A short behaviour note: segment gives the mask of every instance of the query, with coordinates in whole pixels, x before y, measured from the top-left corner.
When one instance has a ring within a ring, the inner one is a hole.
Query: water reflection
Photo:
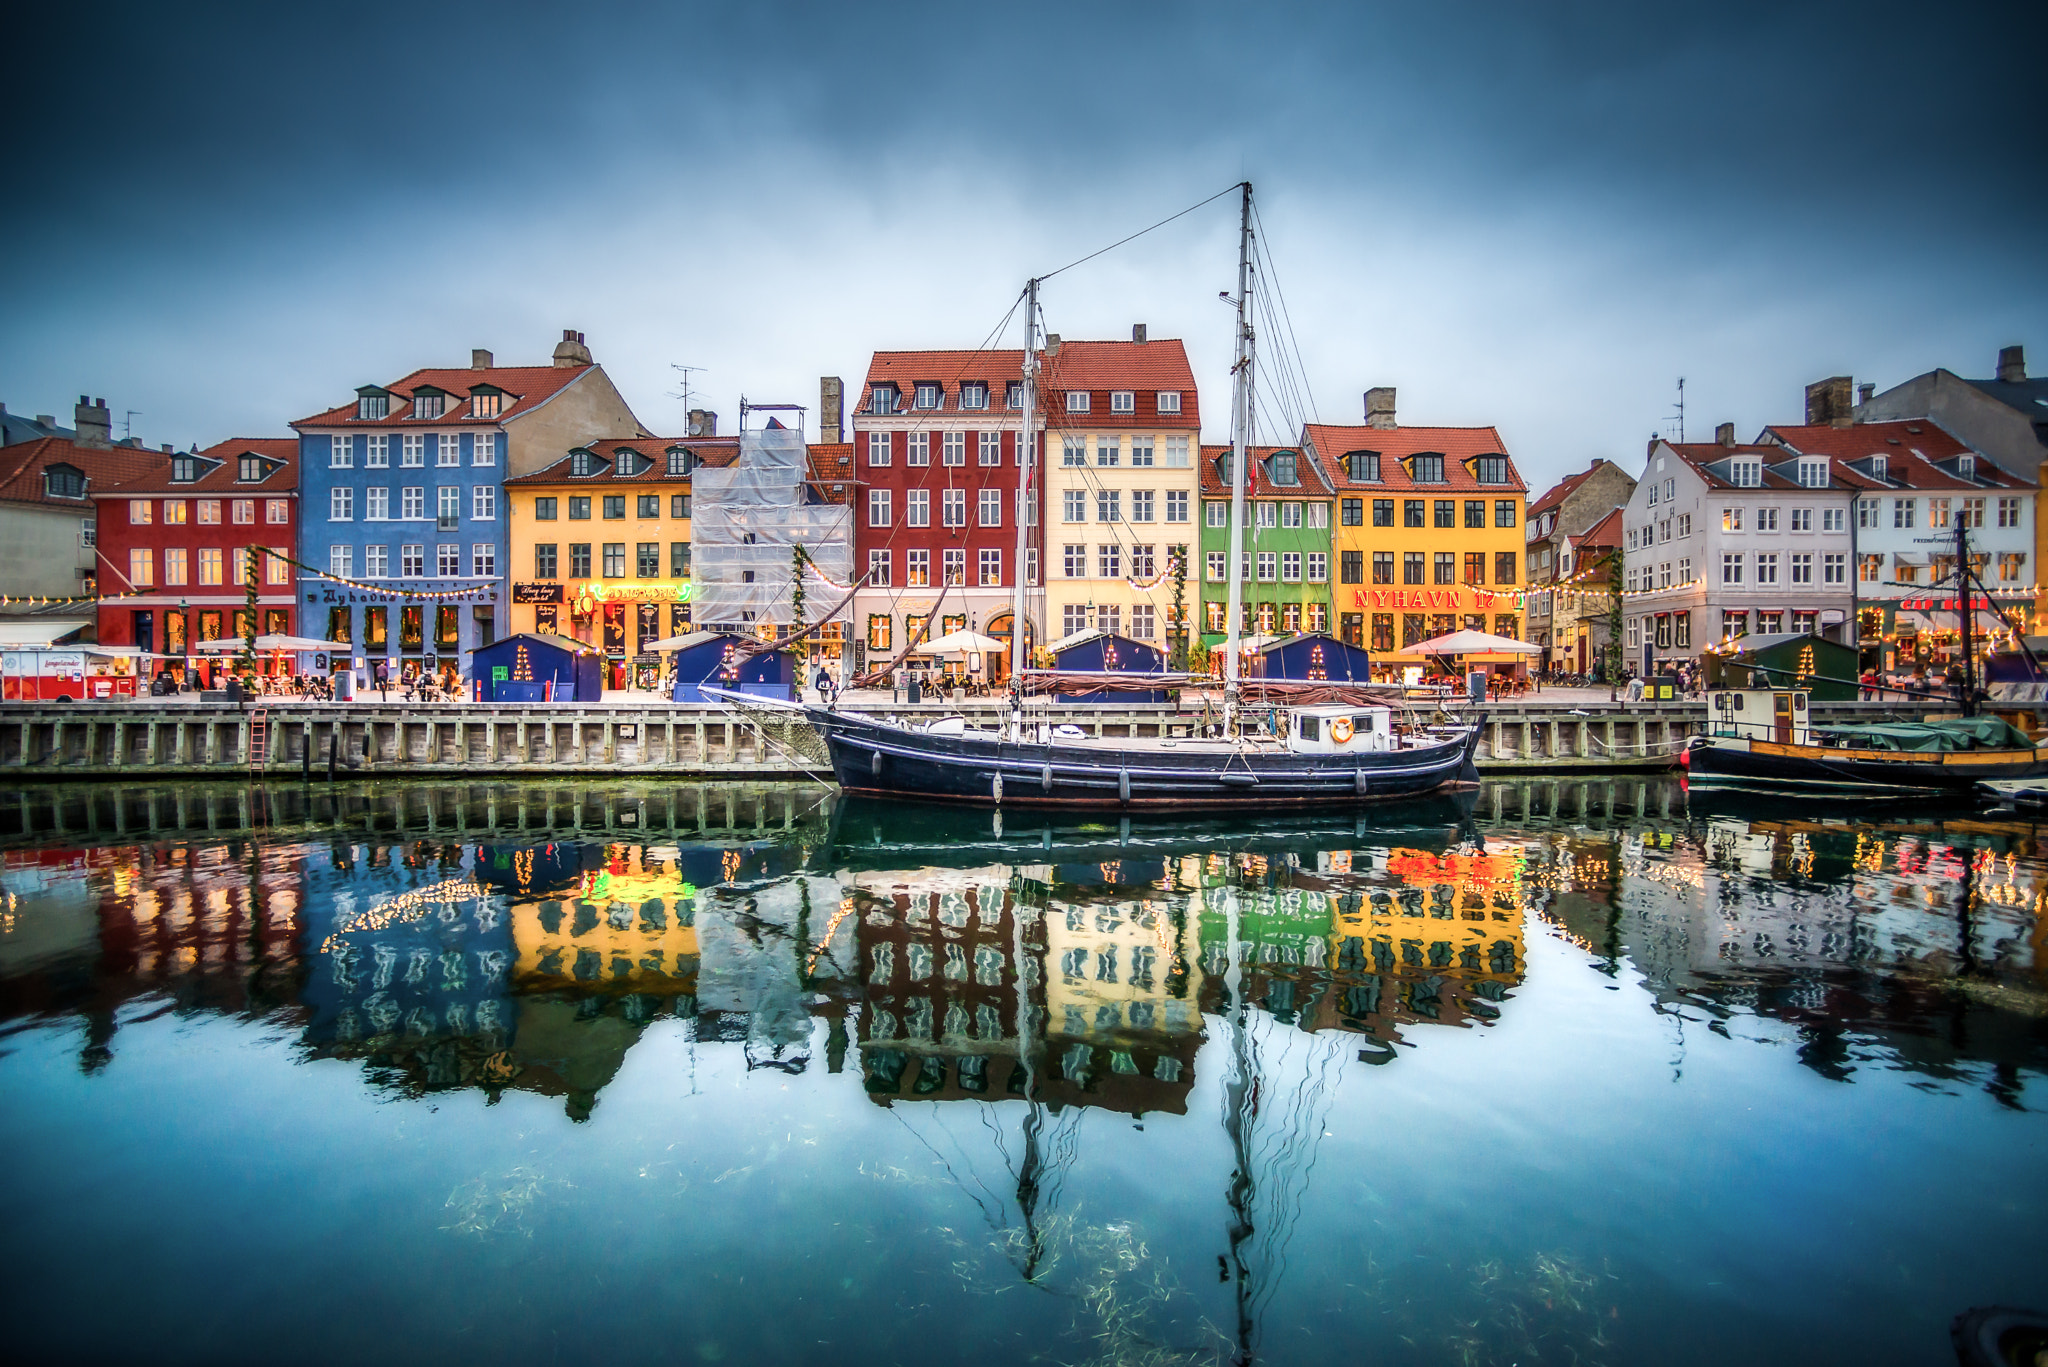
[[[82,821],[97,798],[57,790],[15,810],[15,832],[36,842],[4,853],[0,1007],[7,1018],[71,1012],[89,1022],[81,1066],[104,1066],[123,1003],[151,997],[174,1009],[289,1016],[313,1055],[362,1060],[380,1081],[413,1094],[451,1087],[540,1091],[585,1117],[649,1021],[681,1017],[700,1039],[742,1042],[750,1065],[798,1072],[813,1065],[814,1021],[833,1073],[852,1055],[870,1100],[1019,1097],[1030,1074],[1039,1100],[1131,1113],[1185,1111],[1200,1047],[1235,969],[1242,998],[1279,1028],[1359,1035],[1353,1057],[1383,1065],[1416,1028],[1500,1022],[1526,969],[1526,933],[1562,936],[1612,974],[1632,976],[1666,1010],[1716,1029],[1743,1012],[1795,1022],[1811,1067],[1839,1080],[1874,1062],[1952,1078],[1992,1070],[1985,1084],[2013,1105],[2040,1057],[2047,883],[2031,823],[1891,815],[1856,824],[1785,813],[1689,813],[1677,786],[1628,779],[1491,785],[1475,805],[1439,803],[1345,817],[1293,818],[1249,834],[1221,823],[1091,822],[829,802],[818,790],[459,786],[334,792],[293,798],[296,818],[357,826],[359,835],[315,843],[265,834],[68,848],[51,837]],[[170,790],[124,796],[127,808],[221,820],[222,796]]]

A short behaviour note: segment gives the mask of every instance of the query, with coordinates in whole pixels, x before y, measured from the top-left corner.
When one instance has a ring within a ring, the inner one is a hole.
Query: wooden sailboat
[[[836,780],[845,790],[894,797],[995,804],[1176,808],[1230,808],[1355,803],[1421,795],[1455,783],[1477,784],[1472,758],[1482,729],[1478,718],[1460,726],[1410,724],[1370,689],[1327,688],[1313,701],[1274,703],[1262,728],[1245,728],[1239,678],[1246,464],[1251,432],[1254,337],[1249,323],[1252,282],[1251,185],[1243,184],[1242,197],[1233,401],[1228,619],[1222,726],[1218,735],[1192,738],[1071,739],[1025,723],[1019,682],[1026,671],[1023,576],[1015,587],[1011,719],[1002,730],[977,731],[952,718],[921,730],[820,706],[805,708],[807,719],[825,740]],[[1032,451],[1038,380],[1037,279],[1027,283],[1023,396],[1025,447]],[[1026,519],[1019,517],[1016,565],[1025,564]],[[1035,451],[1022,470],[1027,492],[1037,464]]]

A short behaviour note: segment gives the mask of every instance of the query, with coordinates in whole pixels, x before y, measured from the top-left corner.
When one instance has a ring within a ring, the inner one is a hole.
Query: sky
[[[872,350],[980,346],[1010,311],[1024,283],[1249,179],[1290,338],[1261,336],[1273,383],[1258,436],[1288,441],[1301,418],[1358,422],[1365,388],[1393,384],[1404,423],[1495,426],[1536,489],[1600,456],[1639,470],[1648,435],[1667,433],[1683,375],[1688,437],[1799,420],[1805,383],[1841,373],[1885,387],[1937,366],[1988,377],[2001,345],[2027,344],[2034,374],[2048,368],[2047,6],[1750,3],[1120,4],[947,5],[370,3],[45,5],[17,14],[0,105],[8,171],[0,242],[0,403],[67,422],[79,393],[107,398],[117,426],[156,446],[266,435],[422,365],[461,365],[481,346],[504,364],[545,364],[564,328],[579,329],[644,424],[663,436],[683,431],[682,374],[731,431],[741,400],[816,404],[821,374],[858,382]],[[1182,337],[1202,388],[1205,438],[1226,440],[1237,205],[1229,195],[1044,284],[1045,327],[1066,337]],[[1014,316],[995,344],[1022,344]]]

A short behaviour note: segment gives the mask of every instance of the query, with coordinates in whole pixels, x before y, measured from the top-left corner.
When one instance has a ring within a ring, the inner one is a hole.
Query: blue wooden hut
[[[1055,668],[1066,671],[1156,674],[1165,670],[1165,654],[1156,647],[1116,633],[1094,631],[1075,635],[1054,646]],[[1142,692],[1093,693],[1076,695],[1059,695],[1059,701],[1111,701],[1119,703],[1165,702],[1167,698],[1164,689]]]
[[[472,649],[472,678],[478,683],[480,699],[485,702],[596,702],[602,700],[602,659],[590,644],[550,633],[516,633],[492,644]]]
[[[795,699],[797,659],[787,650],[740,654],[746,638],[724,633],[698,632],[681,638],[669,652],[674,663],[674,701],[704,702],[700,687],[706,684],[746,694],[789,701]],[[728,672],[728,661],[735,666]]]
[[[1367,683],[1371,681],[1370,656],[1366,650],[1324,633],[1312,633],[1269,642],[1259,650],[1262,678],[1281,680]]]

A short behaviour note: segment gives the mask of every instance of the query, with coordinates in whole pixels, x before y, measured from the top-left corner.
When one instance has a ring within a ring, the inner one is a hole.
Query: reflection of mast
[[[1228,960],[1225,978],[1226,1019],[1232,1042],[1232,1073],[1225,1087],[1225,1129],[1231,1140],[1234,1169],[1227,1191],[1231,1214],[1228,1238],[1230,1253],[1226,1272],[1232,1280],[1236,1318],[1237,1364],[1251,1363],[1253,1328],[1250,1312],[1249,1275],[1244,1250],[1253,1233],[1251,1214],[1253,1186],[1248,1127],[1257,1105],[1257,1090],[1252,1086],[1250,1049],[1243,1021],[1240,910],[1236,886],[1225,886],[1225,902]]]
[[[1036,1098],[1036,1071],[1033,1060],[1031,1007],[1025,971],[1024,906],[1022,896],[1014,898],[1012,912],[1012,973],[1015,990],[1015,1033],[1018,1044],[1019,1065],[1024,1075],[1024,1098],[1027,1109],[1023,1124],[1024,1152],[1017,1172],[1017,1199],[1026,1237],[1023,1274],[1027,1283],[1036,1280],[1043,1253],[1042,1236],[1035,1219],[1041,1194],[1040,1175],[1043,1162],[1040,1150],[1044,1117],[1044,1106]],[[1021,640],[1021,614],[1012,626]]]

